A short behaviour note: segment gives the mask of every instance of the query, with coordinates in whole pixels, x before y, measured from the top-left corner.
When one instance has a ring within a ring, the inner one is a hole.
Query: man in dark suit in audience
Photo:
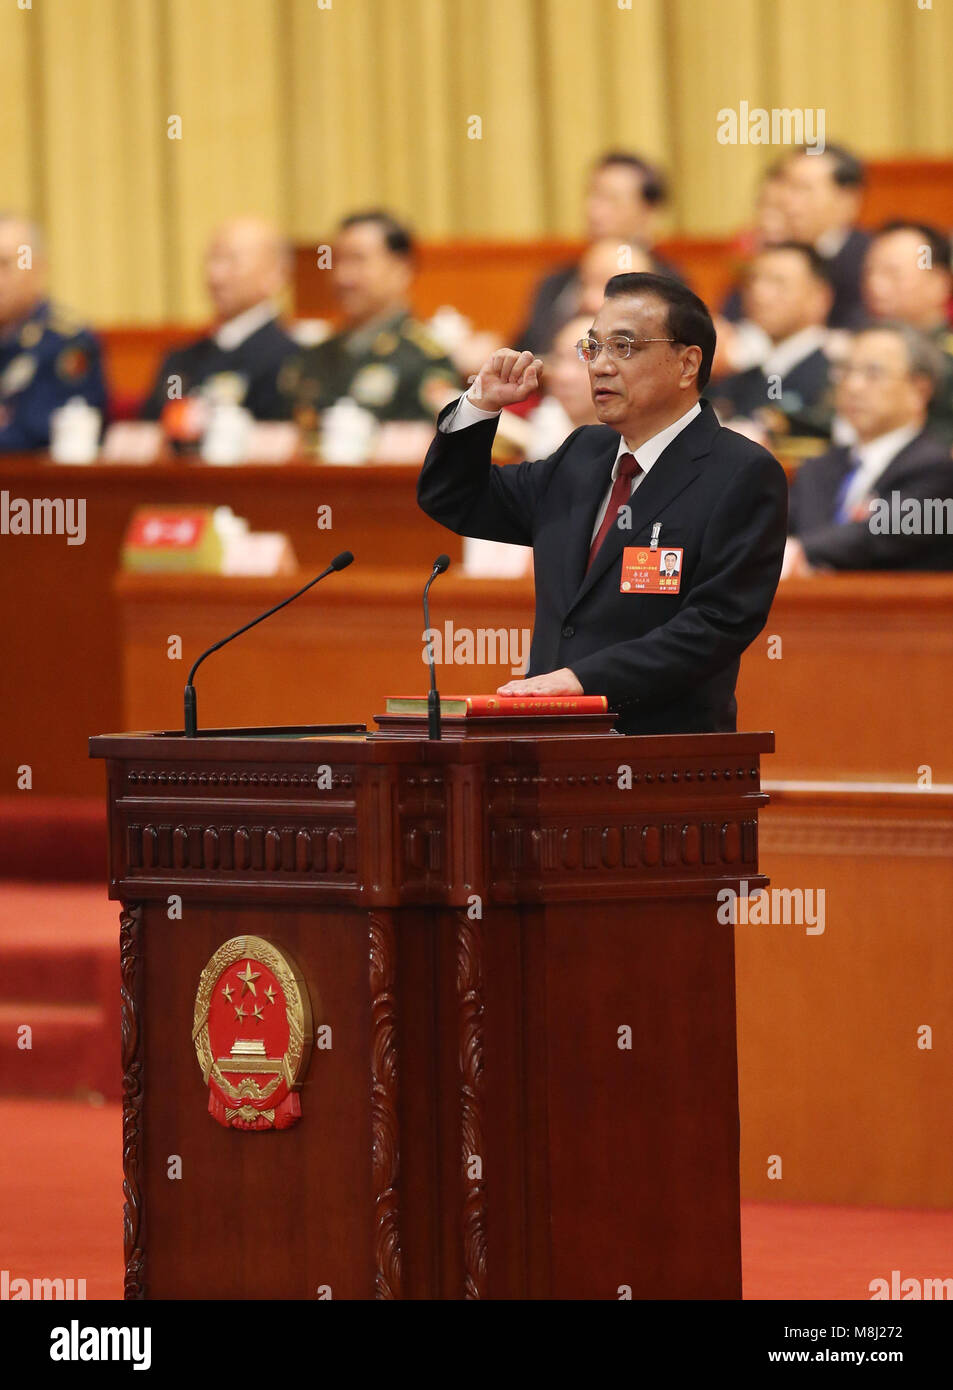
[[[859,331],[853,337],[847,359],[832,372],[837,385],[837,411],[855,432],[856,442],[803,463],[792,483],[789,522],[791,538],[786,549],[783,577],[806,575],[818,569],[853,570],[893,569],[944,570],[953,568],[953,464],[948,447],[935,438],[926,427],[928,406],[941,369],[936,346],[909,326],[885,324]]]
[[[773,433],[828,434],[831,412],[826,401],[830,363],[825,351],[828,335],[825,325],[834,295],[826,265],[813,248],[803,243],[786,242],[762,250],[750,265],[743,289],[744,317],[765,332],[771,347],[761,365],[720,380],[710,393],[715,409],[723,423],[740,416],[763,424]]]
[[[897,219],[886,224],[873,234],[863,269],[864,304],[872,321],[904,322],[929,337],[942,352],[942,373],[928,413],[928,423],[933,432],[953,444],[953,335],[950,328],[949,310],[953,290],[950,239],[932,225]]]
[[[578,428],[548,459],[498,467],[490,462],[499,411],[536,390],[541,364],[528,353],[503,348],[486,362],[468,392],[443,412],[418,482],[418,501],[427,514],[459,534],[534,547],[536,616],[527,678],[505,683],[500,693],[519,695],[605,694],[623,733],[730,731],[736,727],[735,687],[741,654],[763,627],[776,589],[786,532],[787,486],[781,466],[764,448],[720,426],[710,405],[698,395],[707,382],[715,346],[715,329],[706,306],[689,289],[665,276],[637,274],[614,276],[579,353],[587,361],[598,425]],[[661,584],[659,549],[682,551],[677,584]]]
[[[646,250],[650,249],[656,237],[658,216],[667,199],[666,183],[661,171],[639,155],[621,151],[611,151],[600,158],[590,174],[585,207],[587,240],[590,244],[600,241],[632,242]],[[527,322],[515,336],[520,347],[537,355],[549,352],[555,332],[581,309],[579,264],[574,263],[560,268],[543,278],[535,291]],[[653,255],[653,270],[680,279],[678,271]]]
[[[865,173],[862,161],[841,146],[830,144],[820,153],[810,153],[802,147],[787,160],[784,173],[789,233],[792,239],[811,244],[827,264],[835,294],[827,323],[832,327],[849,328],[860,326],[865,318],[861,295],[861,272],[869,237],[855,225],[863,194]]]
[[[280,322],[278,301],[287,283],[290,267],[290,251],[275,228],[257,218],[243,217],[227,222],[215,232],[207,251],[205,265],[206,286],[216,314],[216,328],[186,347],[175,349],[164,359],[141,413],[145,420],[159,420],[171,402],[190,397],[206,402],[223,402],[245,406],[257,420],[282,420],[286,411],[276,383],[282,366],[297,348]],[[201,434],[202,422],[197,419],[193,433]]]

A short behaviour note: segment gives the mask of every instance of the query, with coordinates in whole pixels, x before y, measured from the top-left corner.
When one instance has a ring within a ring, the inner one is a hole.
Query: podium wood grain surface
[[[771,749],[770,734],[546,738],[453,743],[279,737],[262,732],[245,737],[108,736],[90,740],[91,755],[105,760],[108,784],[111,896],[122,904],[126,1297],[314,1298],[325,1288],[336,1298],[608,1298],[739,1298],[741,1293],[733,929],[716,921],[717,890],[758,877],[759,755]],[[200,972],[220,944],[243,933],[261,936],[292,953],[303,969],[316,1026],[330,1025],[334,1045],[314,1053],[301,1091],[302,1117],[294,1129],[246,1134],[213,1121],[192,1040],[193,1003]],[[169,1155],[182,1158],[182,1180],[168,1178]],[[181,920],[168,912],[170,894],[182,898]],[[620,762],[632,767],[632,787],[620,783]]]

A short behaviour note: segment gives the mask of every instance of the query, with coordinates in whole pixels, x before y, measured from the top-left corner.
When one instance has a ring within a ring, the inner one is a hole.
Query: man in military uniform
[[[143,419],[165,421],[173,435],[185,442],[202,432],[202,418],[194,416],[194,427],[173,419],[183,412],[169,403],[191,398],[242,405],[261,421],[285,418],[286,409],[276,386],[280,369],[296,350],[296,345],[279,321],[277,302],[287,283],[290,264],[289,250],[276,229],[260,219],[245,217],[231,220],[215,231],[206,254],[205,269],[206,286],[218,320],[214,331],[187,346],[172,351],[163,361],[151,392],[141,411]]]
[[[0,452],[41,449],[49,445],[51,413],[76,396],[105,413],[106,391],[101,365],[99,345],[92,332],[65,315],[45,298],[46,264],[39,229],[22,218],[0,214]]]
[[[298,424],[306,440],[313,444],[321,413],[343,397],[349,397],[381,421],[433,421],[442,407],[460,391],[460,378],[444,350],[409,312],[408,297],[413,275],[413,241],[408,231],[385,211],[354,214],[340,224],[332,250],[333,288],[345,320],[342,332],[303,352],[283,370],[280,385],[286,395],[288,413]]]
[[[865,306],[872,322],[905,323],[929,337],[943,352],[943,370],[928,411],[927,425],[933,434],[948,444],[953,443],[953,341],[948,314],[953,288],[950,241],[943,233],[931,225],[902,220],[887,222],[874,234],[864,262],[862,286]]]

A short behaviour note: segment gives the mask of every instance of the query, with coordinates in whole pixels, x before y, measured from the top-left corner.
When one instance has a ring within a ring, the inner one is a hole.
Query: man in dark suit
[[[931,339],[941,351],[943,371],[930,405],[928,423],[932,433],[953,445],[953,333],[950,326],[949,311],[953,290],[953,265],[949,238],[937,228],[929,224],[905,220],[894,220],[882,226],[873,234],[863,269],[864,302],[872,322],[882,321],[907,323]]]
[[[865,180],[864,166],[859,159],[841,146],[830,144],[821,153],[811,153],[802,148],[793,153],[784,169],[789,237],[811,244],[826,263],[835,293],[827,325],[839,328],[853,328],[861,325],[865,317],[861,296],[862,266],[870,238],[855,225],[859,211]]]
[[[766,333],[771,348],[760,365],[721,379],[711,393],[715,409],[724,422],[736,416],[759,421],[774,433],[829,434],[831,412],[826,402],[830,363],[824,350],[828,335],[824,326],[832,303],[833,291],[826,264],[813,248],[805,243],[785,242],[759,251],[747,272],[743,290],[745,318]]]
[[[600,241],[631,242],[648,251],[656,238],[658,213],[667,200],[666,182],[660,170],[638,155],[623,151],[610,151],[601,157],[590,173],[585,205],[586,235],[590,246]],[[557,330],[581,310],[582,283],[579,262],[558,268],[545,277],[536,288],[526,322],[515,336],[520,347],[537,355],[548,353]],[[653,270],[680,280],[679,271],[653,255]]]
[[[883,324],[854,334],[847,359],[834,370],[838,413],[855,432],[856,442],[803,463],[792,484],[789,523],[791,538],[786,549],[783,577],[811,574],[816,569],[855,570],[890,569],[953,570],[953,464],[948,447],[925,428],[930,399],[941,371],[938,348],[906,324]]]
[[[500,467],[490,463],[498,411],[535,391],[541,366],[530,354],[503,348],[485,363],[466,396],[444,410],[418,482],[418,501],[426,513],[459,534],[534,546],[536,617],[527,678],[506,683],[499,693],[541,695],[604,694],[620,716],[616,727],[623,733],[732,731],[736,725],[735,687],[741,654],[765,624],[779,577],[786,529],[787,487],[782,468],[764,448],[719,425],[711,406],[698,395],[708,380],[716,333],[706,306],[685,287],[661,275],[615,275],[579,353],[587,360],[598,425],[578,428],[550,458]],[[679,584],[660,589],[658,549],[682,549]],[[639,592],[622,575],[624,565],[654,573],[656,591]]]
[[[213,330],[189,345],[174,350],[164,359],[141,413],[146,420],[165,418],[170,403],[190,397],[203,403],[224,402],[245,406],[257,420],[283,420],[287,410],[277,382],[282,367],[295,352],[297,347],[278,319],[278,301],[286,285],[290,266],[289,250],[275,228],[257,218],[241,217],[226,223],[215,232],[207,251],[205,265],[206,285],[218,319]],[[194,412],[195,427],[175,425],[174,432],[183,444],[189,442],[203,430],[201,412]]]

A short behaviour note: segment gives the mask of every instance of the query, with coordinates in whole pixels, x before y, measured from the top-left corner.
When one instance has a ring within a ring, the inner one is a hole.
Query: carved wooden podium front
[[[773,748],[772,734],[549,738],[430,742],[299,729],[96,736],[89,752],[107,761],[111,897],[121,901],[126,1293],[127,1298],[739,1298],[741,1293],[733,928],[719,920],[718,890],[765,884],[758,872],[759,755]]]

